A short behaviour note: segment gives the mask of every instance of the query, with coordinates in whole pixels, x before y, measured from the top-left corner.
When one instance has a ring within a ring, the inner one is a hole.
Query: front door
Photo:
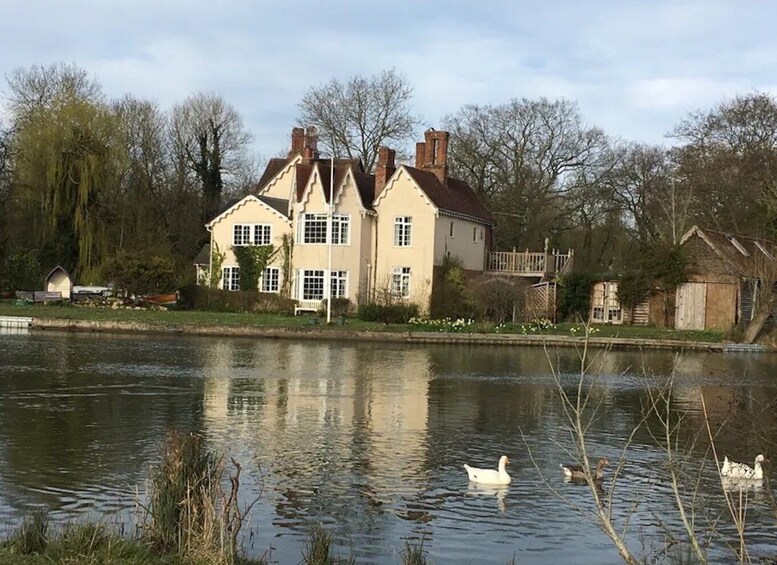
[[[706,291],[706,283],[682,283],[677,290],[677,295],[675,328],[684,330],[691,329],[705,329]]]

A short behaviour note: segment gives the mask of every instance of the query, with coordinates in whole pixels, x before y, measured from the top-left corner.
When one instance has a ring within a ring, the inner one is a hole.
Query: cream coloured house
[[[301,301],[320,301],[330,292],[332,296],[347,298],[354,304],[377,300],[406,300],[428,309],[435,268],[441,265],[445,256],[457,257],[466,271],[483,273],[494,220],[467,183],[449,177],[447,161],[448,132],[430,130],[425,132],[425,141],[417,144],[415,167],[395,164],[393,150],[381,147],[375,174],[367,174],[358,160],[323,159],[318,155],[316,128],[293,128],[291,149],[286,159],[271,159],[258,185],[256,194],[228,204],[207,226],[211,234],[211,247],[226,253],[220,284],[221,288],[235,291],[239,284],[239,267],[230,247],[238,245],[281,245],[285,233],[294,241],[290,265],[283,265],[284,257],[278,254],[265,271],[259,284],[262,292],[279,292],[283,285],[283,272],[291,276],[291,297]],[[200,268],[206,270],[208,261],[199,260]],[[331,217],[331,246],[329,235],[329,213]]]

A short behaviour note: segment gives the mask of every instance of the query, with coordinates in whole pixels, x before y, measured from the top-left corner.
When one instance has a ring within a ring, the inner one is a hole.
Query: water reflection
[[[519,554],[521,563],[618,562],[617,554],[592,522],[581,521],[568,505],[590,508],[590,490],[565,484],[557,464],[570,460],[566,451],[573,448],[567,415],[558,399],[557,386],[575,392],[581,363],[575,350],[552,351],[551,360],[558,370],[555,382],[544,350],[489,347],[418,347],[233,339],[180,339],[40,334],[3,336],[0,361],[0,518],[16,519],[32,506],[47,506],[62,514],[127,512],[168,428],[204,432],[213,448],[237,458],[244,467],[244,500],[260,497],[252,517],[252,550],[258,555],[270,548],[278,563],[298,562],[309,525],[321,522],[337,536],[341,554],[353,551],[361,562],[397,563],[405,539],[422,540],[435,562],[504,562]],[[632,429],[643,421],[647,391],[662,388],[675,367],[673,408],[685,419],[680,443],[691,451],[685,470],[695,476],[706,513],[716,517],[726,510],[719,479],[709,463],[701,403],[703,397],[720,450],[738,456],[775,447],[777,422],[770,404],[775,396],[774,359],[769,355],[727,356],[694,353],[678,358],[670,352],[620,352],[597,356],[591,404],[600,407],[588,438],[590,453],[618,461],[627,438],[631,443],[622,466],[613,512],[618,520],[627,520],[641,533],[629,539],[636,548],[664,543],[656,515],[671,525],[676,513],[665,471],[665,455],[656,445],[656,416],[632,436]],[[510,456],[512,485],[500,489],[468,485],[464,461],[496,461],[501,453]],[[774,542],[765,488],[748,485],[752,537],[760,544]],[[551,494],[542,480],[547,480],[560,496]],[[758,413],[758,433],[751,427]],[[609,475],[602,486],[609,492]]]

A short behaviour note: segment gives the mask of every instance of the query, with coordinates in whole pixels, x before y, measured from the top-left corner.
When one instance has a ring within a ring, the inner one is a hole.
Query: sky
[[[216,92],[239,111],[252,138],[253,149],[267,159],[288,150],[291,128],[298,123],[297,104],[307,89],[335,78],[345,80],[356,75],[369,76],[391,68],[403,73],[414,90],[413,109],[426,127],[439,127],[442,118],[468,104],[502,104],[516,98],[564,98],[576,101],[586,123],[624,140],[669,145],[668,132],[692,111],[706,111],[727,98],[756,91],[777,94],[777,1],[596,0],[586,1],[417,0],[267,1],[249,0],[0,0],[0,93],[6,94],[5,76],[15,68],[59,62],[74,63],[98,79],[109,99],[129,94],[157,102],[164,111],[197,92]]]

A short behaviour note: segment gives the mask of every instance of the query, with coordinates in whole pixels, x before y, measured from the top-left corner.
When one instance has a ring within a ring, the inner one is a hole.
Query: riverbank
[[[67,331],[160,334],[179,334],[203,336],[242,337],[285,339],[298,339],[393,342],[413,344],[468,344],[510,346],[553,346],[576,347],[584,344],[585,337],[564,336],[549,334],[525,335],[520,334],[454,333],[415,331],[404,331],[397,329],[388,329],[380,331],[327,326],[289,327],[162,325],[134,322],[33,318],[31,329],[46,331]],[[680,349],[720,352],[730,345],[724,343],[702,342],[671,339],[651,339],[616,337],[602,337],[588,336],[588,346],[599,347]]]
[[[31,318],[30,330],[39,331],[69,331],[118,333],[171,334],[282,339],[299,339],[391,342],[414,344],[471,344],[501,346],[530,346],[577,347],[585,343],[584,328],[578,324],[562,324],[541,327],[534,324],[510,324],[499,326],[475,323],[457,331],[442,330],[421,324],[384,324],[348,318],[328,325],[323,319],[313,316],[292,317],[269,314],[243,314],[190,311],[134,310],[117,310],[46,305],[19,306],[11,303],[1,303],[0,316],[9,316]],[[744,346],[726,341],[722,332],[678,330],[637,326],[595,326],[588,337],[588,344],[595,347],[719,351],[776,351],[772,345]]]

